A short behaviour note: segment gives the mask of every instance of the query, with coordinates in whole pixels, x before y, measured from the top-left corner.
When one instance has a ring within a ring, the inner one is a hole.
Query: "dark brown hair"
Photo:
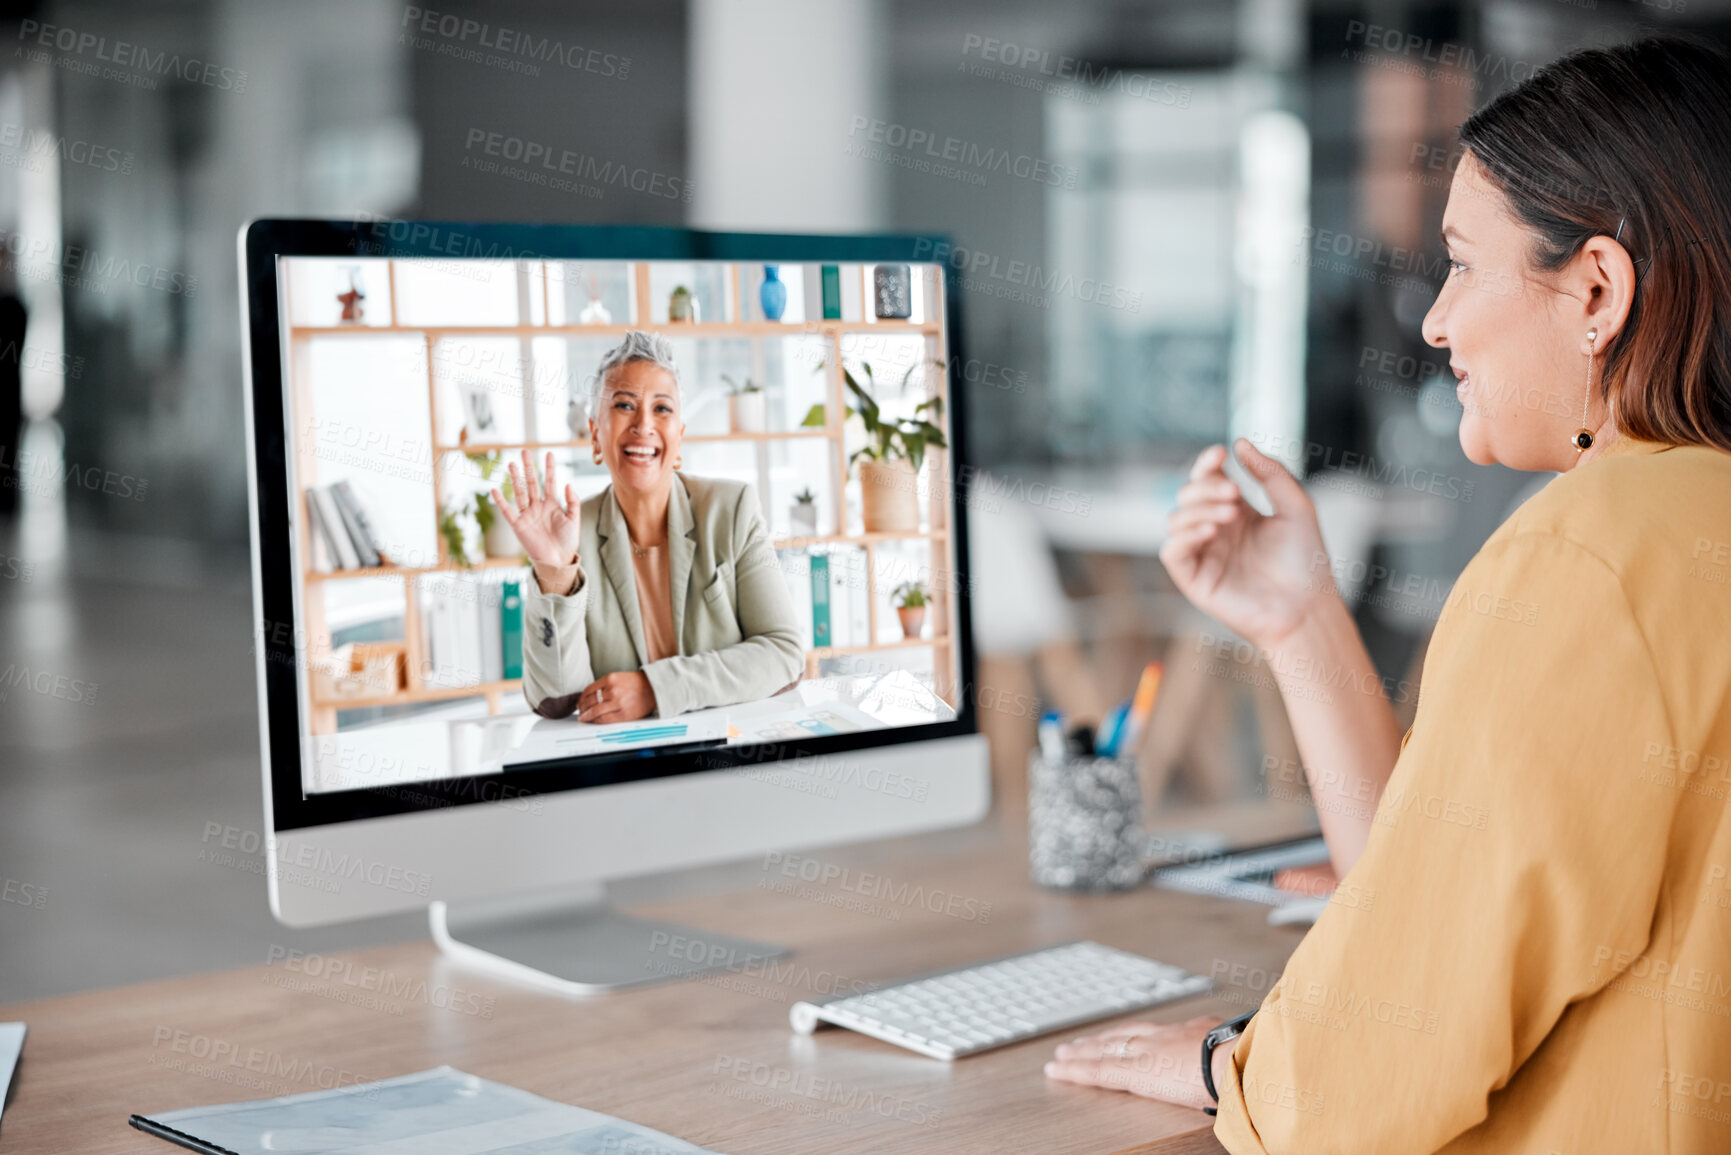
[[[1619,431],[1645,440],[1731,449],[1731,56],[1716,46],[1678,37],[1661,37],[1613,47],[1577,51],[1552,63],[1472,116],[1461,128],[1461,142],[1507,199],[1515,217],[1536,233],[1530,261],[1541,273],[1560,269],[1595,235],[1617,236],[1633,258],[1639,280],[1626,326],[1606,350],[1601,383]]]

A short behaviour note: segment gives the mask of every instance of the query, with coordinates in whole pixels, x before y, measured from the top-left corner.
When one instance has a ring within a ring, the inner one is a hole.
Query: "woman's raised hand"
[[[527,449],[522,451],[522,469],[515,462],[508,465],[516,502],[507,504],[496,487],[491,492],[495,507],[506,520],[532,563],[550,570],[573,568],[577,565],[580,540],[580,504],[571,485],[565,484],[563,504],[554,497],[556,484],[554,458],[551,450],[546,454],[544,483],[539,482],[531,466]]]
[[[1281,465],[1241,438],[1235,444],[1237,459],[1262,484],[1274,506],[1273,515],[1261,515],[1242,496],[1236,484],[1224,473],[1226,446],[1214,445],[1199,454],[1168,523],[1169,536],[1159,555],[1180,591],[1194,604],[1255,645],[1271,647],[1296,627],[1319,597],[1332,596],[1335,590],[1314,507],[1300,483]]]

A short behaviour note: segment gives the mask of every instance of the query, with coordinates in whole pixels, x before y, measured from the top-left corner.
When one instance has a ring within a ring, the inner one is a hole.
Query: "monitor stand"
[[[603,883],[576,889],[467,903],[432,902],[429,906],[431,935],[442,952],[452,959],[479,969],[565,994],[588,995],[713,972],[759,973],[765,961],[790,954],[789,948],[667,922],[637,918],[621,913],[608,902]]]

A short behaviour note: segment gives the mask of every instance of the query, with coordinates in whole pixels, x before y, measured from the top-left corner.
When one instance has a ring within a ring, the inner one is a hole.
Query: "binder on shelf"
[[[795,618],[799,625],[801,644],[803,651],[814,648],[812,611],[813,607],[810,571],[810,554],[804,550],[796,549],[777,550],[778,564],[787,587]]]
[[[360,567],[361,562],[331,493],[323,487],[309,487],[307,491],[309,504],[317,504],[319,521],[325,533],[328,546],[332,551],[333,560],[338,569],[354,569]]]
[[[820,648],[832,645],[831,624],[831,587],[828,556],[824,554],[813,554],[810,558],[810,584],[812,608],[811,616],[814,648]]]
[[[502,661],[502,677],[507,680],[521,679],[522,673],[523,641],[521,581],[507,581],[502,583],[500,609]]]
[[[329,487],[330,494],[335,503],[361,565],[367,567],[378,567],[381,563],[381,557],[371,533],[369,525],[353,490],[347,480],[342,480]]]
[[[425,681],[430,688],[462,688],[480,684],[480,619],[475,583],[465,575],[436,574],[425,580],[427,612],[428,665]]]
[[[479,666],[480,678],[483,683],[499,682],[503,677],[503,626],[501,608],[501,586],[499,582],[477,580],[476,584],[478,596],[478,612],[480,659]]]
[[[877,641],[870,633],[870,605],[872,590],[868,578],[865,549],[855,547],[840,547],[831,552],[832,584],[837,591],[837,606],[833,612],[835,644],[849,646],[869,645]]]
[[[842,318],[842,296],[840,270],[837,265],[822,265],[821,270],[821,292],[822,318],[826,320],[838,320]]]

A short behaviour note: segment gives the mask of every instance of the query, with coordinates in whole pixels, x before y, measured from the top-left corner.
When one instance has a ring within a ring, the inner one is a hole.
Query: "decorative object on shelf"
[[[828,320],[838,320],[842,318],[841,290],[839,265],[823,265],[821,269],[821,288],[822,318]]]
[[[341,306],[340,322],[346,324],[358,324],[363,322],[365,293],[360,286],[360,270],[358,266],[348,266],[349,289],[337,295],[337,299]]]
[[[596,276],[591,275],[587,281],[588,302],[578,314],[578,322],[582,324],[605,325],[611,323],[611,314],[601,300]]]
[[[929,597],[926,587],[921,582],[911,581],[898,585],[892,592],[892,601],[896,608],[905,639],[918,639],[924,627]]]
[[[678,285],[672,291],[669,302],[669,322],[674,323],[696,323],[699,319],[699,303],[686,285]]]
[[[762,385],[756,383],[748,376],[741,382],[735,382],[731,376],[723,374],[721,378],[731,386],[729,397],[729,412],[730,428],[733,433],[761,433],[767,430],[767,395]]]
[[[494,440],[499,431],[490,393],[484,382],[466,378],[459,385],[465,420],[460,439],[465,445],[471,437],[480,441]]]
[[[314,658],[310,663],[311,696],[317,701],[325,701],[391,695],[402,689],[406,659],[406,646],[399,642],[347,643],[326,655]]]
[[[909,265],[877,265],[874,270],[873,278],[874,290],[874,313],[880,319],[908,319],[911,315],[911,275]]]
[[[779,265],[764,265],[764,281],[760,288],[759,296],[764,318],[769,321],[781,321],[787,302],[787,285],[779,279]]]
[[[581,441],[586,440],[588,436],[588,414],[585,400],[579,397],[574,397],[568,403],[566,414],[566,422],[574,440]]]
[[[878,387],[871,365],[863,360],[860,365],[872,389],[864,388],[843,363],[844,382],[855,397],[868,442],[849,456],[850,467],[857,464],[861,485],[862,518],[866,532],[906,533],[918,531],[917,476],[928,448],[948,448],[943,431],[932,419],[942,420],[942,397],[934,397],[917,405],[910,417],[884,418],[873,395]],[[810,409],[801,426],[822,426],[827,423],[822,402]],[[942,367],[944,362],[932,359],[911,364],[902,378],[899,391],[904,392],[915,370],[932,365]],[[857,410],[850,406],[844,415],[851,418]]]
[[[795,496],[795,502],[790,508],[790,521],[791,535],[797,537],[817,535],[817,512],[814,493],[807,487]]]

